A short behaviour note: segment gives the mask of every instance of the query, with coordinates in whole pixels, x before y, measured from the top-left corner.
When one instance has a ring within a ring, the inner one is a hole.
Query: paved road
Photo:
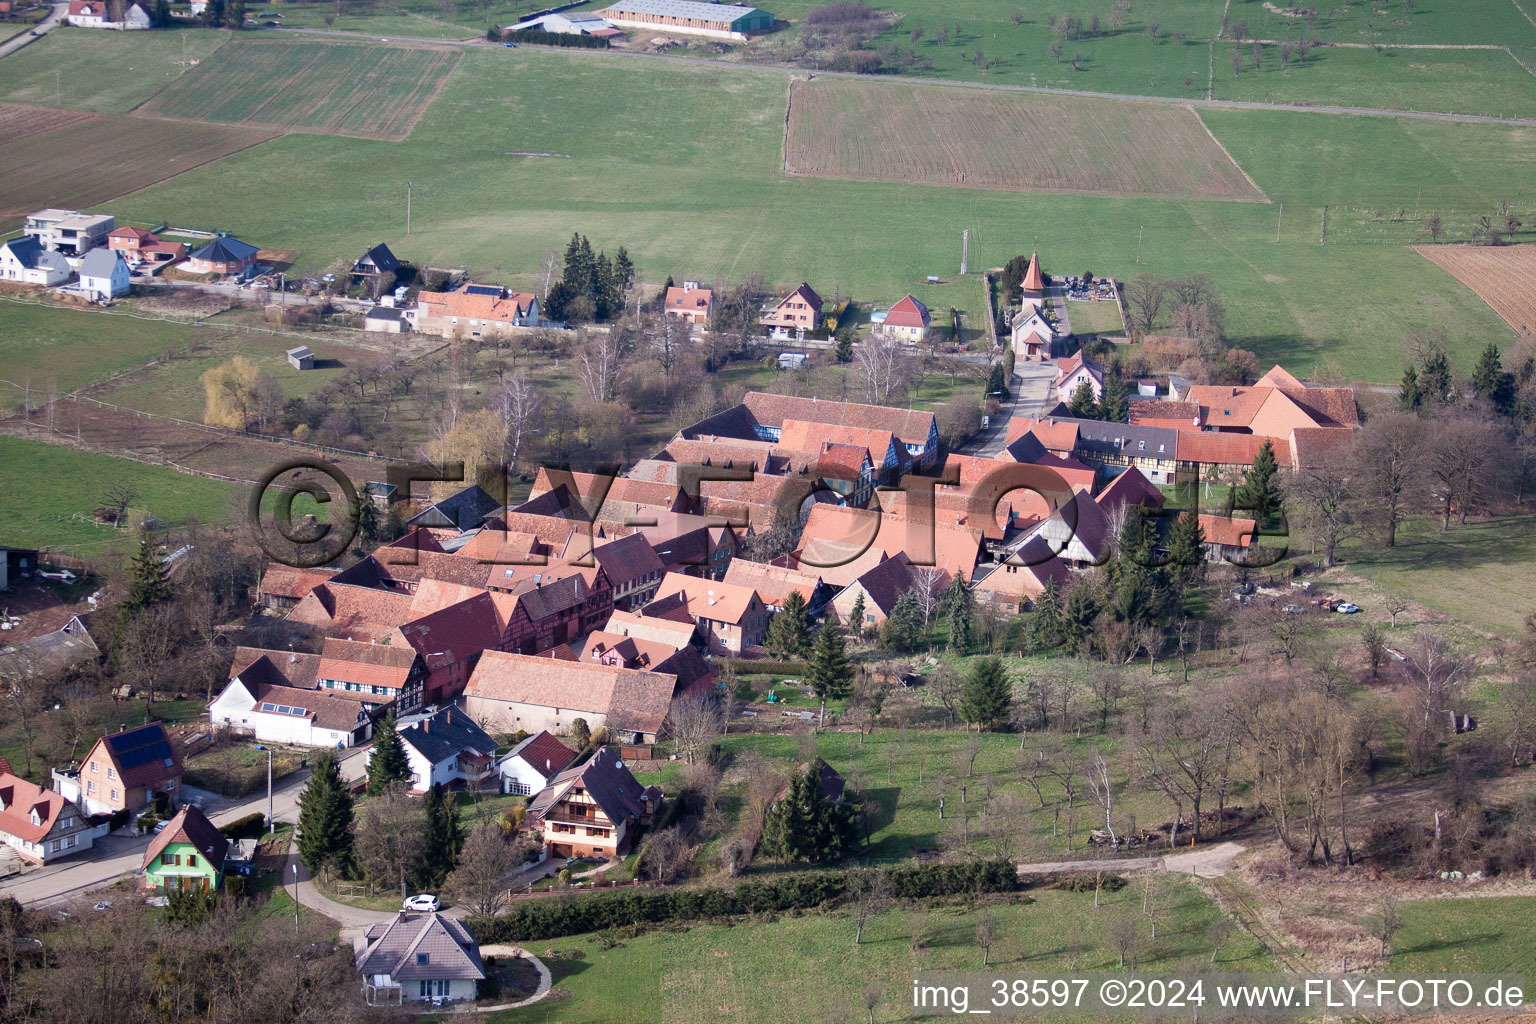
[[[1232,842],[1226,842],[1213,847],[1194,849],[1174,854],[1125,859],[1078,860],[1018,864],[1019,875],[1091,872],[1104,869],[1118,875],[1158,872],[1191,874],[1204,878],[1217,878],[1226,874],[1237,855],[1245,851],[1245,847]]]
[[[99,840],[88,854],[52,865],[28,870],[0,884],[0,895],[10,896],[29,906],[45,906],[73,899],[90,890],[112,884],[121,876],[139,871],[150,837],[112,835]],[[301,770],[273,784],[273,814],[276,820],[297,821],[297,800],[310,772]],[[246,815],[267,810],[267,795],[263,792],[210,816],[215,825],[224,825]],[[342,775],[350,781],[365,774],[368,748],[358,748],[348,753],[341,761]]]
[[[0,58],[7,56],[39,38],[57,25],[68,12],[69,2],[53,3],[50,13],[31,30],[21,32],[0,44]]]
[[[1517,118],[1338,105],[1316,105],[1156,96],[1020,85],[923,78],[903,78],[904,83],[912,85],[936,85],[997,91],[1096,98],[1197,107],[1298,112],[1334,115],[1399,117],[1467,123],[1518,125],[1536,127],[1536,119]],[[802,68],[779,64],[755,64],[615,49],[599,50],[568,49],[562,52],[599,58],[628,58],[677,62],[739,70],[766,68],[803,72]],[[329,29],[290,28],[279,26],[268,30],[356,39],[365,36],[396,42],[474,47],[499,47],[483,39],[447,40],[407,36],[377,36],[373,34]],[[810,77],[838,77],[866,79],[871,76],[848,72],[816,71]]]
[[[1011,396],[1002,405],[988,428],[959,449],[959,453],[981,457],[997,457],[1005,447],[1009,420],[1015,417],[1038,417],[1053,406],[1051,387],[1056,371],[1054,362],[1038,363],[1017,361],[1011,387]]]

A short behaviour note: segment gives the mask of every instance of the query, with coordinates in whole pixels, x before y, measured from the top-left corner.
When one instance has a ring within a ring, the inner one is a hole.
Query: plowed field
[[[1528,245],[1498,246],[1432,245],[1414,246],[1415,250],[1472,290],[1515,330],[1523,334],[1536,333],[1536,246]]]

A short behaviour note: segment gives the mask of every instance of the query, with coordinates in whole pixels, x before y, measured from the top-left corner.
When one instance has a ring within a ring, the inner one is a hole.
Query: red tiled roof
[[[819,401],[814,399],[749,391],[743,398],[743,404],[757,422],[765,426],[779,427],[787,420],[797,419],[809,422],[851,426],[888,431],[905,444],[923,446],[928,443],[934,424],[934,415],[930,412],[845,402]]]
[[[502,628],[490,593],[483,592],[475,597],[416,619],[399,627],[399,632],[421,657],[429,670],[464,661],[485,650],[498,647]]]
[[[1122,506],[1134,504],[1151,509],[1160,509],[1166,502],[1166,496],[1135,467],[1131,466],[1116,476],[1097,497],[1096,501],[1108,513],[1112,513]]]
[[[461,290],[452,292],[420,292],[417,298],[425,316],[449,317],[453,316],[510,323],[527,314],[530,305],[537,297],[528,293],[512,293],[505,299],[492,295]]]
[[[664,303],[666,311],[680,310],[692,313],[703,312],[707,313],[712,303],[712,290],[707,288],[690,289],[676,286],[667,288]]]
[[[416,662],[417,652],[408,647],[358,642],[331,638],[325,641],[316,678],[356,683],[366,685],[400,688],[405,685]]]
[[[472,673],[465,690],[465,697],[560,708],[605,715],[622,711],[638,731],[653,733],[659,731],[666,717],[677,679],[675,675],[536,656],[486,651]]]
[[[654,599],[661,600],[675,594],[685,595],[687,609],[691,617],[741,625],[755,605],[761,605],[753,588],[670,572],[663,577]]]
[[[0,801],[4,806],[0,810],[0,832],[34,844],[41,841],[56,824],[61,816],[70,805],[63,795],[40,787],[15,776],[7,769],[0,777]],[[34,826],[30,818],[35,809],[40,823]]]
[[[314,688],[322,656],[318,654],[242,647],[237,647],[228,675],[232,679],[240,675],[258,661],[265,659],[276,677],[286,680],[290,685],[303,689]]]
[[[876,466],[883,465],[886,455],[894,440],[894,435],[889,430],[851,425],[837,425],[792,419],[782,422],[780,442],[785,447],[805,451],[818,451],[823,442],[829,441],[846,445],[855,445],[869,451]],[[904,453],[905,449],[900,447],[898,454]]]
[[[1222,546],[1233,546],[1246,548],[1250,546],[1255,523],[1254,519],[1241,519],[1205,514],[1199,514],[1198,519],[1206,543]]]
[[[325,582],[337,574],[338,570],[322,568],[312,569],[299,569],[273,563],[263,575],[258,591],[265,596],[299,599],[305,596],[318,585]]]
[[[1194,402],[1176,402],[1151,399],[1135,399],[1128,403],[1129,412],[1128,423],[1134,425],[1165,427],[1178,430],[1199,430],[1201,406]]]
[[[123,226],[115,229],[109,233],[108,239],[132,239],[142,244],[159,242],[159,237],[149,231],[128,226]],[[78,13],[74,8],[80,0],[72,0],[70,13]]]
[[[1277,464],[1288,469],[1291,465],[1291,449],[1286,440],[1250,434],[1211,432],[1181,432],[1176,452],[1178,461],[1217,465],[1239,466],[1252,464],[1264,442],[1269,441],[1273,446]]]
[[[1053,451],[1069,453],[1076,447],[1078,435],[1078,425],[1074,423],[1016,417],[1011,419],[1007,431],[1006,440],[1009,444],[1026,434],[1033,433],[1044,447]]]
[[[930,325],[931,317],[928,308],[909,294],[889,309],[884,322],[886,326],[917,328],[926,328]]]
[[[764,603],[776,607],[781,606],[792,592],[798,593],[809,604],[817,586],[821,581],[820,574],[812,570],[805,570],[750,561],[745,558],[735,558],[729,563],[723,582],[753,589]]]
[[[1043,276],[1037,250],[1032,255],[1021,283],[1021,288],[1027,292],[1043,292],[1044,288]]]
[[[154,722],[133,729],[107,734],[97,741],[88,757],[99,756],[112,761],[125,788],[135,788],[158,783],[169,777],[179,777],[183,771],[181,757],[160,723]]]
[[[1293,431],[1290,440],[1290,448],[1293,468],[1302,468],[1320,465],[1325,459],[1340,451],[1347,451],[1352,443],[1355,433],[1353,429],[1346,428],[1319,427],[1315,428],[1299,428]]]
[[[568,748],[556,737],[547,731],[541,731],[526,738],[511,750],[507,756],[518,756],[537,771],[547,780],[562,771],[577,754]]]

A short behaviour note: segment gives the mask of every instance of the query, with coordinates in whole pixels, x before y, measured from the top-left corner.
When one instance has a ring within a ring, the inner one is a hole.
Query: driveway
[[[54,3],[49,14],[31,30],[22,32],[0,44],[0,59],[27,45],[48,32],[67,15],[69,4],[65,3]]]
[[[0,884],[0,896],[11,896],[27,906],[47,906],[72,899],[89,890],[109,885],[124,875],[137,873],[152,837],[118,834],[102,837],[87,854],[52,865],[31,869]],[[273,793],[273,816],[275,820],[297,821],[298,798],[310,774],[306,769],[275,781]],[[209,816],[214,825],[225,825],[249,814],[267,812],[267,795],[262,792]],[[352,749],[340,762],[342,776],[349,781],[362,777],[366,770],[368,747]]]
[[[1054,406],[1052,391],[1056,370],[1054,362],[1045,363],[1017,361],[1010,387],[1010,397],[1002,403],[988,428],[974,436],[969,442],[958,449],[958,453],[980,457],[995,458],[1001,453],[1006,445],[1009,420],[1016,417],[1034,418],[1042,415]]]

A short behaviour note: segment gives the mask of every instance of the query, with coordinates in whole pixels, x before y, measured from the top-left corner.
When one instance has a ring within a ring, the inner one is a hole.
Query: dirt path
[[[1149,873],[1183,873],[1209,879],[1219,878],[1226,875],[1237,855],[1245,851],[1245,847],[1231,841],[1214,846],[1165,855],[1123,859],[1075,860],[1018,864],[1019,875],[1088,872],[1106,870],[1118,875]]]
[[[1293,973],[1304,974],[1311,968],[1304,955],[1293,948],[1285,938],[1270,927],[1254,904],[1252,895],[1241,882],[1231,876],[1212,880],[1210,891],[1220,906],[1230,914],[1242,928],[1260,942],[1282,966]]]

